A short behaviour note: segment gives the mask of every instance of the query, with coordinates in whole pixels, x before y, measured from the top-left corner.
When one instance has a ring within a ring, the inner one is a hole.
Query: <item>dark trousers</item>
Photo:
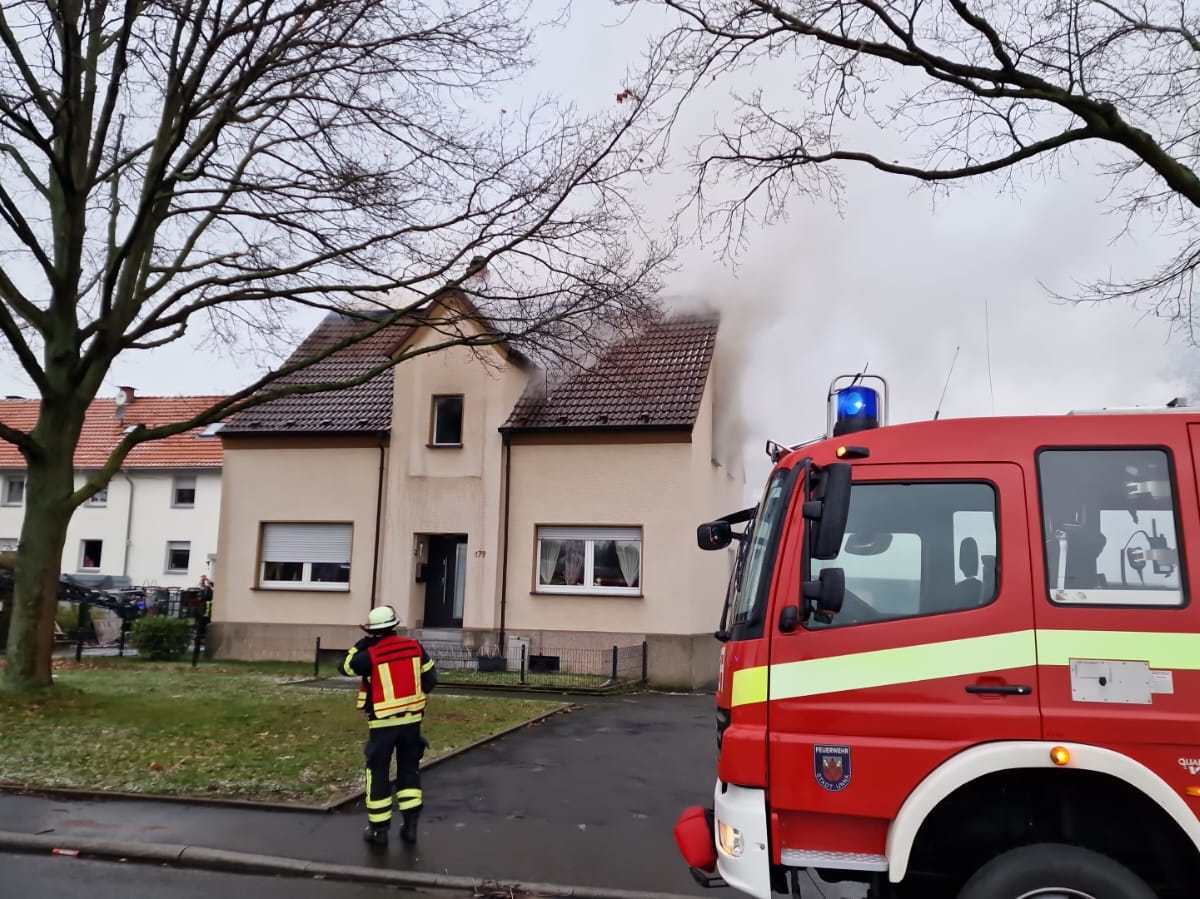
[[[365,747],[366,769],[366,803],[369,823],[386,828],[392,817],[393,794],[400,812],[416,812],[422,805],[419,766],[426,744],[421,735],[419,723],[371,728]],[[393,754],[396,761],[396,777],[393,785],[391,767]]]

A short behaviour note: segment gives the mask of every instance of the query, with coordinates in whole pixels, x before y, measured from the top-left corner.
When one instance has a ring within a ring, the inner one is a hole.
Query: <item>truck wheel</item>
[[[1154,892],[1133,872],[1106,856],[1075,846],[1048,843],[1028,846],[1009,851],[991,860],[973,875],[960,893],[959,899],[1156,899]]]

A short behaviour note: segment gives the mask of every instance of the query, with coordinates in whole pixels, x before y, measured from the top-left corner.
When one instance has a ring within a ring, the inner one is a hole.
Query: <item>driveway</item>
[[[426,803],[419,848],[410,850],[395,840],[385,853],[372,852],[360,839],[362,809],[332,814],[244,810],[137,801],[74,801],[0,795],[0,829],[188,844],[349,864],[364,864],[492,878],[721,896],[733,891],[704,891],[693,883],[675,848],[671,828],[682,807],[710,802],[717,753],[711,696],[646,694],[587,700],[576,711],[560,714],[432,768],[424,776]],[[824,887],[827,898],[841,895],[834,887]]]

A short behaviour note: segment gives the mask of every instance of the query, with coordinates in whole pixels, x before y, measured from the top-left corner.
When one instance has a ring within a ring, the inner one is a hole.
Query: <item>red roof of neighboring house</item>
[[[93,400],[86,415],[75,459],[76,469],[92,469],[102,467],[128,427],[137,424],[155,426],[189,419],[220,400],[221,396],[136,396],[125,408],[123,421],[117,418],[117,405],[112,399]],[[122,467],[137,469],[221,468],[223,457],[221,441],[215,436],[201,436],[201,428],[170,437],[140,444],[129,453]],[[40,401],[23,400],[0,400],[0,422],[27,432],[36,424]],[[0,468],[25,468],[25,461],[15,446],[0,439]]]
[[[593,364],[546,391],[533,387],[519,400],[504,428],[511,431],[582,430],[633,428],[692,428],[698,415],[715,348],[720,318],[707,314],[687,314],[670,317],[651,324],[637,334],[612,346]]]

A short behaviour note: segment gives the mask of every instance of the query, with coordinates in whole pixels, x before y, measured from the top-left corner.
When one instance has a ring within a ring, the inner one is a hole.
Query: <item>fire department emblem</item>
[[[851,751],[849,746],[823,745],[815,745],[814,750],[814,772],[817,783],[827,791],[838,792],[846,788],[851,783]]]

